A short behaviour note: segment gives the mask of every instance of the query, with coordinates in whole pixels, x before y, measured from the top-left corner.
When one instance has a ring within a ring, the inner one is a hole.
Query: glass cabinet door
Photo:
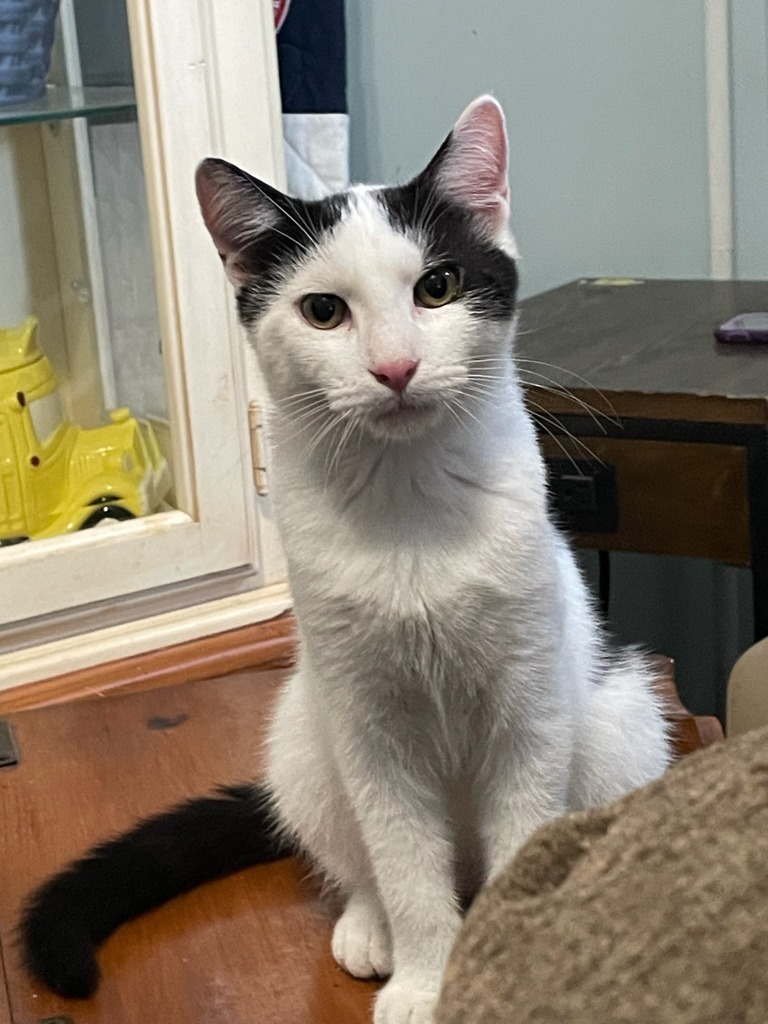
[[[197,212],[193,183],[194,166],[206,155],[220,154],[281,185],[280,111],[270,0],[206,0],[61,0],[43,94],[19,100],[1,78],[3,66],[14,67],[13,45],[4,65],[3,38],[20,35],[23,14],[39,0],[12,0],[17,24],[8,26],[0,3],[0,471],[0,652],[19,643],[19,629],[85,607],[124,606],[135,616],[137,593],[165,595],[163,608],[199,598],[215,578],[218,588],[255,589],[265,583],[264,545],[272,542],[268,501],[256,496],[248,412],[258,394],[220,265]],[[267,514],[260,534],[259,512]]]
[[[172,460],[166,387],[126,12],[123,0],[100,0],[99,4],[77,0],[62,5],[53,41],[52,65],[44,95],[25,102],[7,102],[0,90],[0,163],[4,257],[0,265],[1,391],[18,393],[18,370],[23,363],[26,407],[5,413],[16,441],[14,450],[5,452],[6,476],[16,476],[16,504],[0,511],[0,545],[74,532],[111,513],[125,519],[158,511],[173,501],[169,467]],[[110,413],[123,407],[142,423],[136,443],[111,422]],[[106,508],[88,514],[89,502],[102,497]],[[143,495],[130,497],[133,488],[146,479]],[[90,471],[77,474],[77,463],[87,458]],[[2,50],[2,9],[0,5],[0,55]],[[31,419],[31,429],[24,431],[24,418]],[[37,429],[45,418],[46,434]],[[23,9],[14,18],[29,17]]]

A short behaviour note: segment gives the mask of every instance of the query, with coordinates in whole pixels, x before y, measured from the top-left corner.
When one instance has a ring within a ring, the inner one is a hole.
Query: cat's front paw
[[[353,976],[358,978],[387,977],[392,973],[391,943],[388,925],[378,900],[359,898],[353,896],[335,926],[332,939],[332,953],[337,963]]]
[[[374,1011],[374,1024],[433,1024],[434,1010],[438,996],[437,988],[432,988],[415,980],[392,980],[381,991],[376,999]]]

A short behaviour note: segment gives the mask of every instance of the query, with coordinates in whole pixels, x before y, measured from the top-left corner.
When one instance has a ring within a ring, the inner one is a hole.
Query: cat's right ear
[[[260,235],[276,226],[280,219],[281,206],[288,200],[283,194],[224,160],[210,157],[200,163],[195,176],[197,196],[205,224],[219,253],[229,278],[237,287],[243,284],[253,275],[253,268],[249,266],[248,252]]]

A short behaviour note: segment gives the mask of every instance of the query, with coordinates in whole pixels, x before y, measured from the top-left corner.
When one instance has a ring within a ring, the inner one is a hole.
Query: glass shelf
[[[48,86],[45,95],[38,100],[19,104],[0,105],[0,127],[8,125],[77,118],[97,114],[107,114],[130,111],[136,108],[134,89],[124,86],[100,87],[76,87]]]

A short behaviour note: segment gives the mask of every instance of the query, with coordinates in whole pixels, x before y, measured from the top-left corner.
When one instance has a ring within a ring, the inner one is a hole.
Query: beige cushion
[[[766,1024],[768,1020],[768,727],[711,746],[682,760],[658,781],[605,808],[563,817],[540,830],[496,881],[480,894],[468,915],[450,959],[436,1016],[436,1024]]]
[[[734,736],[768,724],[768,637],[748,649],[735,664],[728,681],[726,725],[729,736]]]

